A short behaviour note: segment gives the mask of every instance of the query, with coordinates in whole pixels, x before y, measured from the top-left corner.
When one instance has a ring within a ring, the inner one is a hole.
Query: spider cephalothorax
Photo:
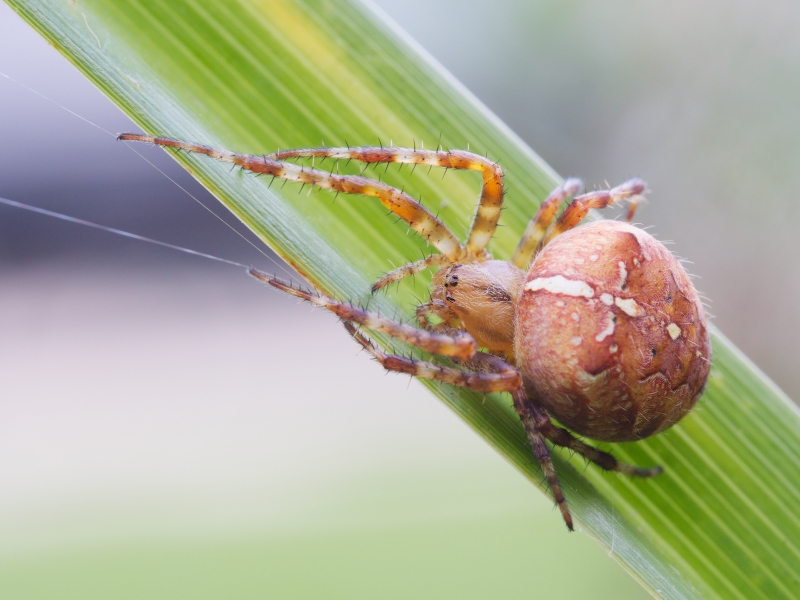
[[[702,392],[709,370],[710,344],[703,309],[695,289],[679,262],[653,236],[625,222],[601,221],[577,227],[590,209],[622,201],[629,202],[627,221],[631,220],[645,184],[635,178],[613,189],[591,192],[574,198],[556,221],[558,206],[577,192],[581,182],[570,178],[550,194],[533,217],[510,261],[493,260],[485,249],[497,226],[503,199],[503,175],[498,165],[471,152],[373,147],[288,150],[262,156],[243,155],[168,138],[123,133],[119,139],[147,142],[201,153],[251,171],[342,192],[373,196],[431,243],[439,252],[390,272],[373,285],[373,291],[427,268],[436,268],[430,300],[416,308],[419,329],[316,293],[302,290],[252,268],[249,273],[264,282],[330,310],[342,318],[350,334],[387,369],[485,392],[509,392],[568,528],[574,527],[544,439],[573,450],[605,469],[645,478],[662,472],[660,467],[640,468],[618,462],[611,454],[597,450],[551,422],[549,414],[579,434],[602,441],[628,441],[646,438],[674,424],[693,407]],[[285,161],[297,157],[351,159],[371,163],[409,163],[481,171],[484,184],[475,218],[464,245],[434,214],[402,191],[366,177],[328,173]],[[450,357],[461,369],[386,353],[370,341],[355,325],[395,337],[431,353]]]

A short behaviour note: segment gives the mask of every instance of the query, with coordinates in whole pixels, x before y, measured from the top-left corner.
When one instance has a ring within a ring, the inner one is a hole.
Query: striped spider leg
[[[246,170],[336,191],[375,197],[389,210],[404,221],[431,244],[450,262],[488,257],[484,250],[495,231],[501,210],[503,197],[503,175],[499,166],[485,158],[473,153],[464,151],[438,151],[415,149],[366,147],[301,149],[278,152],[261,156],[240,154],[174,139],[133,134],[121,134],[117,139],[125,141],[139,141],[206,155],[220,161],[235,164]],[[401,190],[367,177],[335,174],[286,162],[287,158],[310,157],[356,160],[367,163],[390,163],[417,164],[481,171],[483,176],[483,185],[477,211],[465,246],[461,244],[453,233],[423,205]]]
[[[611,190],[578,196],[553,225],[558,206],[580,188],[580,181],[571,178],[552,192],[530,224],[510,262],[494,260],[485,249],[496,229],[503,201],[503,172],[497,164],[471,152],[375,147],[297,149],[259,156],[240,154],[175,139],[123,133],[118,139],[145,142],[203,154],[250,171],[341,192],[374,197],[434,246],[439,253],[389,272],[373,285],[373,291],[427,268],[436,268],[430,301],[417,307],[417,319],[422,329],[403,324],[345,302],[340,302],[313,291],[305,291],[252,268],[249,274],[274,287],[333,312],[343,320],[350,335],[386,369],[463,387],[480,392],[510,392],[533,450],[569,530],[574,527],[545,440],[574,450],[604,468],[642,477],[656,474],[655,469],[639,469],[616,461],[612,456],[583,443],[566,430],[554,426],[535,394],[526,385],[515,353],[514,332],[517,301],[522,293],[526,267],[533,254],[559,234],[577,225],[590,208],[600,207],[641,194],[644,188],[637,179]],[[424,206],[401,190],[367,177],[335,174],[286,161],[302,157],[356,160],[366,163],[400,163],[479,171],[484,178],[476,213],[465,243],[461,243],[449,228]],[[450,358],[460,369],[384,352],[361,331],[361,327],[393,337],[430,353]],[[431,314],[439,318],[436,324],[430,321]]]
[[[553,238],[580,224],[590,208],[600,209],[625,199],[630,204],[624,220],[629,222],[633,219],[637,206],[643,200],[644,184],[640,179],[632,179],[610,190],[590,192],[576,198],[561,215],[555,225],[551,228],[558,209],[562,202],[575,195],[582,186],[580,179],[570,178],[551,192],[530,221],[519,243],[512,256],[511,263],[522,269],[526,269],[532,258]]]

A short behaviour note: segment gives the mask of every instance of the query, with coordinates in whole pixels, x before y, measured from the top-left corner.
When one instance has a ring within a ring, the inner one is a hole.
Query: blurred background
[[[334,319],[271,292],[230,267],[0,205],[0,597],[202,597],[509,597],[545,595],[638,598],[646,595],[599,547],[583,534],[567,535],[548,501],[415,383],[385,374],[357,352]],[[792,397],[800,399],[800,235],[800,210],[793,196],[800,180],[800,9],[791,2],[680,1],[673,2],[496,0],[489,9],[450,0],[379,1],[379,5],[563,175],[581,176],[591,188],[641,175],[653,192],[637,217],[679,255],[691,258],[699,289],[711,298],[715,324]],[[0,75],[0,195],[271,270],[277,268],[162,175],[110,135]],[[131,130],[134,126],[7,7],[0,3],[0,71],[111,132]],[[166,157],[151,151],[146,157],[219,214],[215,201]]]

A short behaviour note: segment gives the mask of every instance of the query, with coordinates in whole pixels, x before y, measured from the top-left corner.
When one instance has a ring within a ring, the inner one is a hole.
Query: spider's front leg
[[[449,153],[395,148],[387,149],[372,148],[295,150],[261,156],[241,154],[200,144],[169,138],[148,136],[139,134],[120,134],[117,139],[125,141],[138,141],[205,155],[223,162],[231,163],[249,171],[334,191],[377,198],[387,209],[405,222],[439,251],[448,261],[453,262],[464,259],[470,254],[445,224],[419,202],[401,190],[376,180],[361,176],[336,174],[287,162],[281,159],[297,156],[329,156],[333,158],[352,158],[369,162],[412,162],[416,164],[436,164],[450,168],[480,169],[479,163],[486,160],[470,153],[457,152]],[[484,185],[484,195],[488,200],[495,200],[498,185]],[[502,199],[502,173],[500,173],[499,195]],[[496,201],[487,208],[492,211]],[[499,206],[496,211],[499,217]]]
[[[495,231],[501,212],[504,194],[502,169],[495,163],[489,159],[469,151],[457,150],[432,150],[391,147],[351,147],[346,148],[311,148],[280,151],[267,156],[271,159],[278,160],[299,157],[311,157],[355,160],[369,164],[378,163],[393,163],[434,166],[450,169],[479,171],[482,175],[483,183],[477,209],[467,238],[466,249],[473,256],[481,257]]]
[[[280,151],[266,156],[267,158],[281,161],[291,158],[331,158],[337,160],[355,160],[369,164],[390,163],[436,166],[448,169],[480,171],[482,175],[483,183],[476,212],[467,238],[463,255],[455,260],[451,254],[431,255],[422,260],[407,264],[382,276],[372,287],[373,292],[397,281],[431,267],[444,265],[459,261],[483,260],[491,257],[485,249],[496,229],[501,212],[504,194],[502,169],[497,164],[484,157],[468,151],[456,150],[452,151],[399,148],[393,147],[351,147],[345,148],[311,148]]]
[[[466,332],[456,331],[449,335],[422,330],[387,318],[377,313],[360,308],[349,303],[337,301],[318,293],[304,290],[254,268],[250,268],[249,274],[259,280],[289,294],[331,311],[344,321],[356,323],[372,330],[381,332],[420,348],[430,353],[465,359],[471,358],[477,350],[475,340]]]

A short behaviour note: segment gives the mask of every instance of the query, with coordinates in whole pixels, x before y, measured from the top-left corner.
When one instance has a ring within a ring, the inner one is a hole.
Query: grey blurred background
[[[550,534],[563,528],[547,501],[415,384],[384,375],[354,349],[334,321],[265,290],[234,269],[0,205],[0,592],[6,597],[60,596],[67,581],[85,597],[109,595],[122,581],[133,596],[157,597],[179,580],[199,597],[218,589],[243,597],[280,582],[282,596],[312,594],[299,565],[312,563],[324,587],[368,596],[390,580],[398,597],[427,592],[432,597],[485,597],[489,590],[514,595],[530,588],[517,575],[535,564],[546,573],[579,560],[588,578],[536,578],[538,591],[566,596],[641,597],[642,591],[585,537]],[[793,398],[800,398],[800,251],[800,215],[794,195],[800,176],[800,9],[792,2],[677,1],[672,3],[496,0],[490,8],[446,0],[377,2],[561,174],[581,176],[590,187],[641,175],[653,192],[637,218],[691,261],[701,291],[711,298],[715,323]],[[0,76],[0,195],[270,269],[270,263],[149,165],[107,134]],[[4,5],[0,4],[0,70],[113,133],[133,128],[128,120]],[[218,213],[214,200],[166,157],[152,152],[146,156]]]

